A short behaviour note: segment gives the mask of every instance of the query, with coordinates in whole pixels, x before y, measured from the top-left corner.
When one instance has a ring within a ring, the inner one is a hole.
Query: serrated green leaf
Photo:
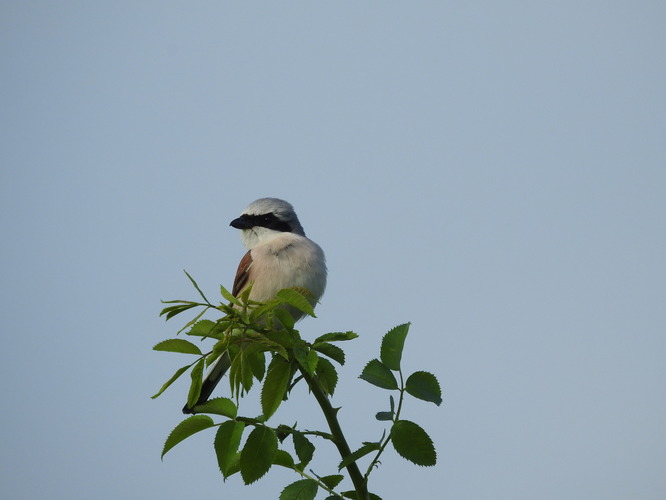
[[[214,446],[217,458],[219,468],[225,479],[232,474],[233,466],[238,463],[237,453],[245,426],[244,423],[231,420],[220,424],[214,442]]]
[[[392,426],[390,438],[395,449],[401,456],[417,465],[424,466],[434,466],[436,463],[436,452],[432,440],[422,428],[413,422],[405,420],[399,420]]]
[[[194,365],[191,374],[191,382],[189,391],[188,396],[188,401],[187,406],[191,408],[195,405],[199,398],[201,391],[202,384],[205,359],[203,358]]]
[[[262,387],[261,394],[261,401],[262,411],[266,421],[273,415],[283,400],[288,386],[291,374],[291,364],[279,356],[275,356],[271,362]]]
[[[287,335],[285,332],[267,332],[266,334],[252,333],[248,333],[248,338],[252,338],[253,344],[257,344],[256,348],[262,351],[268,351],[276,353],[286,359],[289,357],[287,351],[283,345],[283,341],[285,341],[284,335],[277,335],[280,333]]]
[[[252,355],[248,357],[248,361],[253,375],[259,381],[263,380],[265,373],[266,368],[265,363],[265,352],[261,350],[261,345],[257,343],[254,343],[255,351]]]
[[[359,378],[360,378],[378,387],[390,390],[394,390],[398,389],[398,385],[394,375],[389,368],[380,361],[376,359],[373,359],[365,366]]]
[[[295,321],[293,316],[287,309],[278,308],[273,311],[274,315],[283,327],[287,330],[293,330],[295,325]]]
[[[244,306],[243,305],[239,299],[237,298],[230,292],[225,288],[222,286],[220,286],[220,290],[221,294],[226,301],[234,304],[240,307]]]
[[[278,500],[314,500],[318,490],[318,485],[313,479],[303,479],[292,483],[283,489]]]
[[[290,305],[304,313],[313,317],[316,317],[314,313],[314,308],[304,294],[308,292],[304,289],[288,288],[278,291],[275,297],[284,303]]]
[[[235,474],[240,472],[240,453],[236,453],[232,458],[228,468],[227,475],[225,478],[225,480],[229,477]]]
[[[199,293],[206,303],[210,303],[201,290],[196,282],[187,271],[184,270],[184,272],[195,288]]]
[[[357,333],[351,331],[346,332],[333,332],[325,334],[315,339],[315,343],[326,342],[341,341],[345,341],[352,340],[359,337]]]
[[[166,321],[177,315],[183,312],[201,304],[196,303],[186,303],[188,304],[183,304],[171,306],[165,308],[160,312],[160,316],[166,315]]]
[[[315,447],[304,434],[298,431],[294,431],[292,434],[292,439],[297,456],[299,460],[299,464],[296,466],[298,470],[302,470],[309,464],[313,457]]]
[[[410,323],[405,323],[394,328],[387,333],[382,339],[380,360],[391,370],[399,371],[400,365],[405,339],[409,330]]]
[[[210,307],[206,306],[198,314],[184,325],[177,333],[177,335],[191,326],[197,322],[206,312],[209,308]]]
[[[161,457],[163,458],[166,453],[176,445],[188,437],[198,432],[213,426],[214,424],[213,420],[209,417],[205,415],[194,415],[180,422],[171,432],[165,442]]]
[[[296,335],[295,329],[293,332],[279,331],[270,331],[265,333],[264,337],[277,346],[281,346],[283,349],[279,354],[284,357],[288,359],[288,355],[286,349],[290,349],[294,346],[296,341],[299,340]],[[279,352],[271,347],[270,350],[277,352]]]
[[[266,474],[270,468],[277,452],[278,446],[278,441],[275,432],[268,427],[258,426],[250,433],[241,453],[240,460],[240,470],[243,480],[246,485],[251,484]]]
[[[252,368],[252,364],[243,349],[241,359],[242,359],[241,374],[241,381],[243,389],[246,393],[250,391],[254,383],[254,376]]]
[[[186,334],[192,336],[209,337],[217,325],[217,323],[213,321],[209,320],[202,320],[194,323],[189,331],[186,332]]]
[[[154,399],[161,395],[172,383],[176,380],[188,369],[193,365],[188,365],[178,369],[174,374],[161,388],[155,395],[151,396],[151,399]]]
[[[320,342],[315,344],[311,347],[318,352],[338,362],[340,365],[344,365],[345,361],[345,354],[343,350],[337,346],[326,342]]]
[[[222,415],[232,419],[236,418],[237,414],[237,408],[231,399],[223,397],[217,397],[209,400],[202,404],[194,406],[196,413],[202,413]]]
[[[237,345],[229,345],[227,351],[230,359],[229,380],[232,395],[238,396],[240,394],[241,380],[241,367],[242,363],[240,354],[240,350]]]
[[[335,474],[337,475],[330,475],[322,477],[319,478],[321,482],[325,484],[329,489],[333,489],[344,479],[344,475],[339,475]]]
[[[310,350],[307,355],[307,369],[310,374],[314,373],[318,365],[319,359],[319,357],[316,351],[312,350]]]
[[[429,372],[421,371],[417,371],[408,377],[405,386],[406,391],[411,395],[417,398],[425,401],[432,402],[439,406],[442,402],[441,389],[435,376]]]
[[[252,349],[240,349],[236,346],[231,345],[228,350],[231,361],[231,366],[229,372],[230,381],[233,393],[238,394],[241,387],[244,393],[249,392],[253,385],[253,379],[252,363],[249,358],[253,356]]]
[[[338,381],[338,374],[333,364],[325,358],[319,358],[315,372],[315,374],[324,392],[329,395],[333,395]]]
[[[239,298],[243,304],[247,304],[251,303],[249,298],[254,284],[255,283],[251,282],[240,292]]]
[[[294,356],[300,366],[304,368],[311,375],[313,372],[309,370],[308,353],[308,348],[305,342],[299,340],[294,346],[293,350]]]
[[[180,353],[202,355],[202,353],[199,347],[188,341],[183,339],[167,339],[156,344],[153,348],[153,350],[158,351],[176,352]]]
[[[268,301],[250,309],[250,315],[249,313],[250,321],[252,324],[263,322],[262,319],[269,314],[274,310],[281,305],[281,300],[273,299]]]
[[[352,463],[357,461],[364,456],[372,452],[380,449],[380,443],[366,443],[348,456],[343,459],[338,466],[338,470],[340,470]]]
[[[284,450],[278,449],[278,450],[274,458],[273,464],[276,465],[291,469],[294,469],[295,466],[293,457],[289,453]]]

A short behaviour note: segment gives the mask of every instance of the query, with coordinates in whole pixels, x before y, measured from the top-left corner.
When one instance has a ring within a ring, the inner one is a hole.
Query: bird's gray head
[[[283,200],[275,198],[261,198],[251,203],[242,213],[240,217],[229,223],[233,227],[242,230],[242,238],[246,248],[251,248],[256,245],[258,241],[270,236],[285,232],[289,232],[305,236],[304,231],[291,204]]]

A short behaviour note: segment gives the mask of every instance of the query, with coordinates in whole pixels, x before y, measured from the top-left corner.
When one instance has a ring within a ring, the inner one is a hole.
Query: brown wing
[[[243,257],[240,262],[237,271],[234,281],[232,292],[233,296],[238,296],[243,289],[249,282],[249,270],[252,265],[253,261],[250,250]]]

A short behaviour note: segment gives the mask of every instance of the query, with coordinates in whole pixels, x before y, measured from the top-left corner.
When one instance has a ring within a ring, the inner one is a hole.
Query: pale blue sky
[[[181,418],[185,380],[156,401],[148,399],[182,361],[178,355],[152,352],[150,347],[176,331],[157,316],[161,299],[194,296],[181,269],[187,269],[212,296],[220,283],[229,287],[243,248],[229,222],[254,198],[276,195],[293,203],[309,236],[325,248],[330,270],[329,285],[315,319],[300,323],[304,337],[351,328],[362,336],[350,348],[335,402],[355,444],[380,436],[374,413],[385,408],[386,394],[355,378],[377,352],[382,333],[401,322],[413,322],[404,357],[407,370],[426,369],[437,374],[444,390],[443,407],[413,401],[403,414],[431,432],[440,458],[435,469],[414,467],[390,452],[373,478],[372,489],[385,498],[439,498],[461,500],[662,499],[666,497],[666,9],[664,2],[299,2],[4,2],[0,8],[1,198],[2,307],[0,497],[10,499],[270,498],[296,476],[280,470],[247,488],[235,477],[224,484],[217,470],[210,432],[179,445],[160,462],[162,441]],[[274,420],[322,425],[307,399],[295,397],[296,409],[278,413]],[[338,462],[331,450],[319,457],[321,466]]]

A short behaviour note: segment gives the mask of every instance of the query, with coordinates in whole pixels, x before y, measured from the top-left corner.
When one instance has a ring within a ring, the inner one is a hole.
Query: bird
[[[327,278],[327,267],[324,253],[320,246],[307,237],[292,205],[286,201],[276,198],[260,198],[249,204],[239,217],[230,222],[230,226],[240,230],[241,239],[247,251],[239,263],[233,285],[232,294],[237,297],[251,284],[249,299],[258,302],[265,302],[273,299],[278,292],[285,288],[298,287],[306,289],[309,293],[309,298],[313,306],[322,296],[325,290]],[[202,404],[207,401],[218,383],[231,366],[228,354],[224,353],[213,364],[204,378],[199,398],[194,406]],[[296,308],[288,307],[295,321],[302,319],[304,313]],[[182,412],[189,415],[196,412],[186,404]]]

